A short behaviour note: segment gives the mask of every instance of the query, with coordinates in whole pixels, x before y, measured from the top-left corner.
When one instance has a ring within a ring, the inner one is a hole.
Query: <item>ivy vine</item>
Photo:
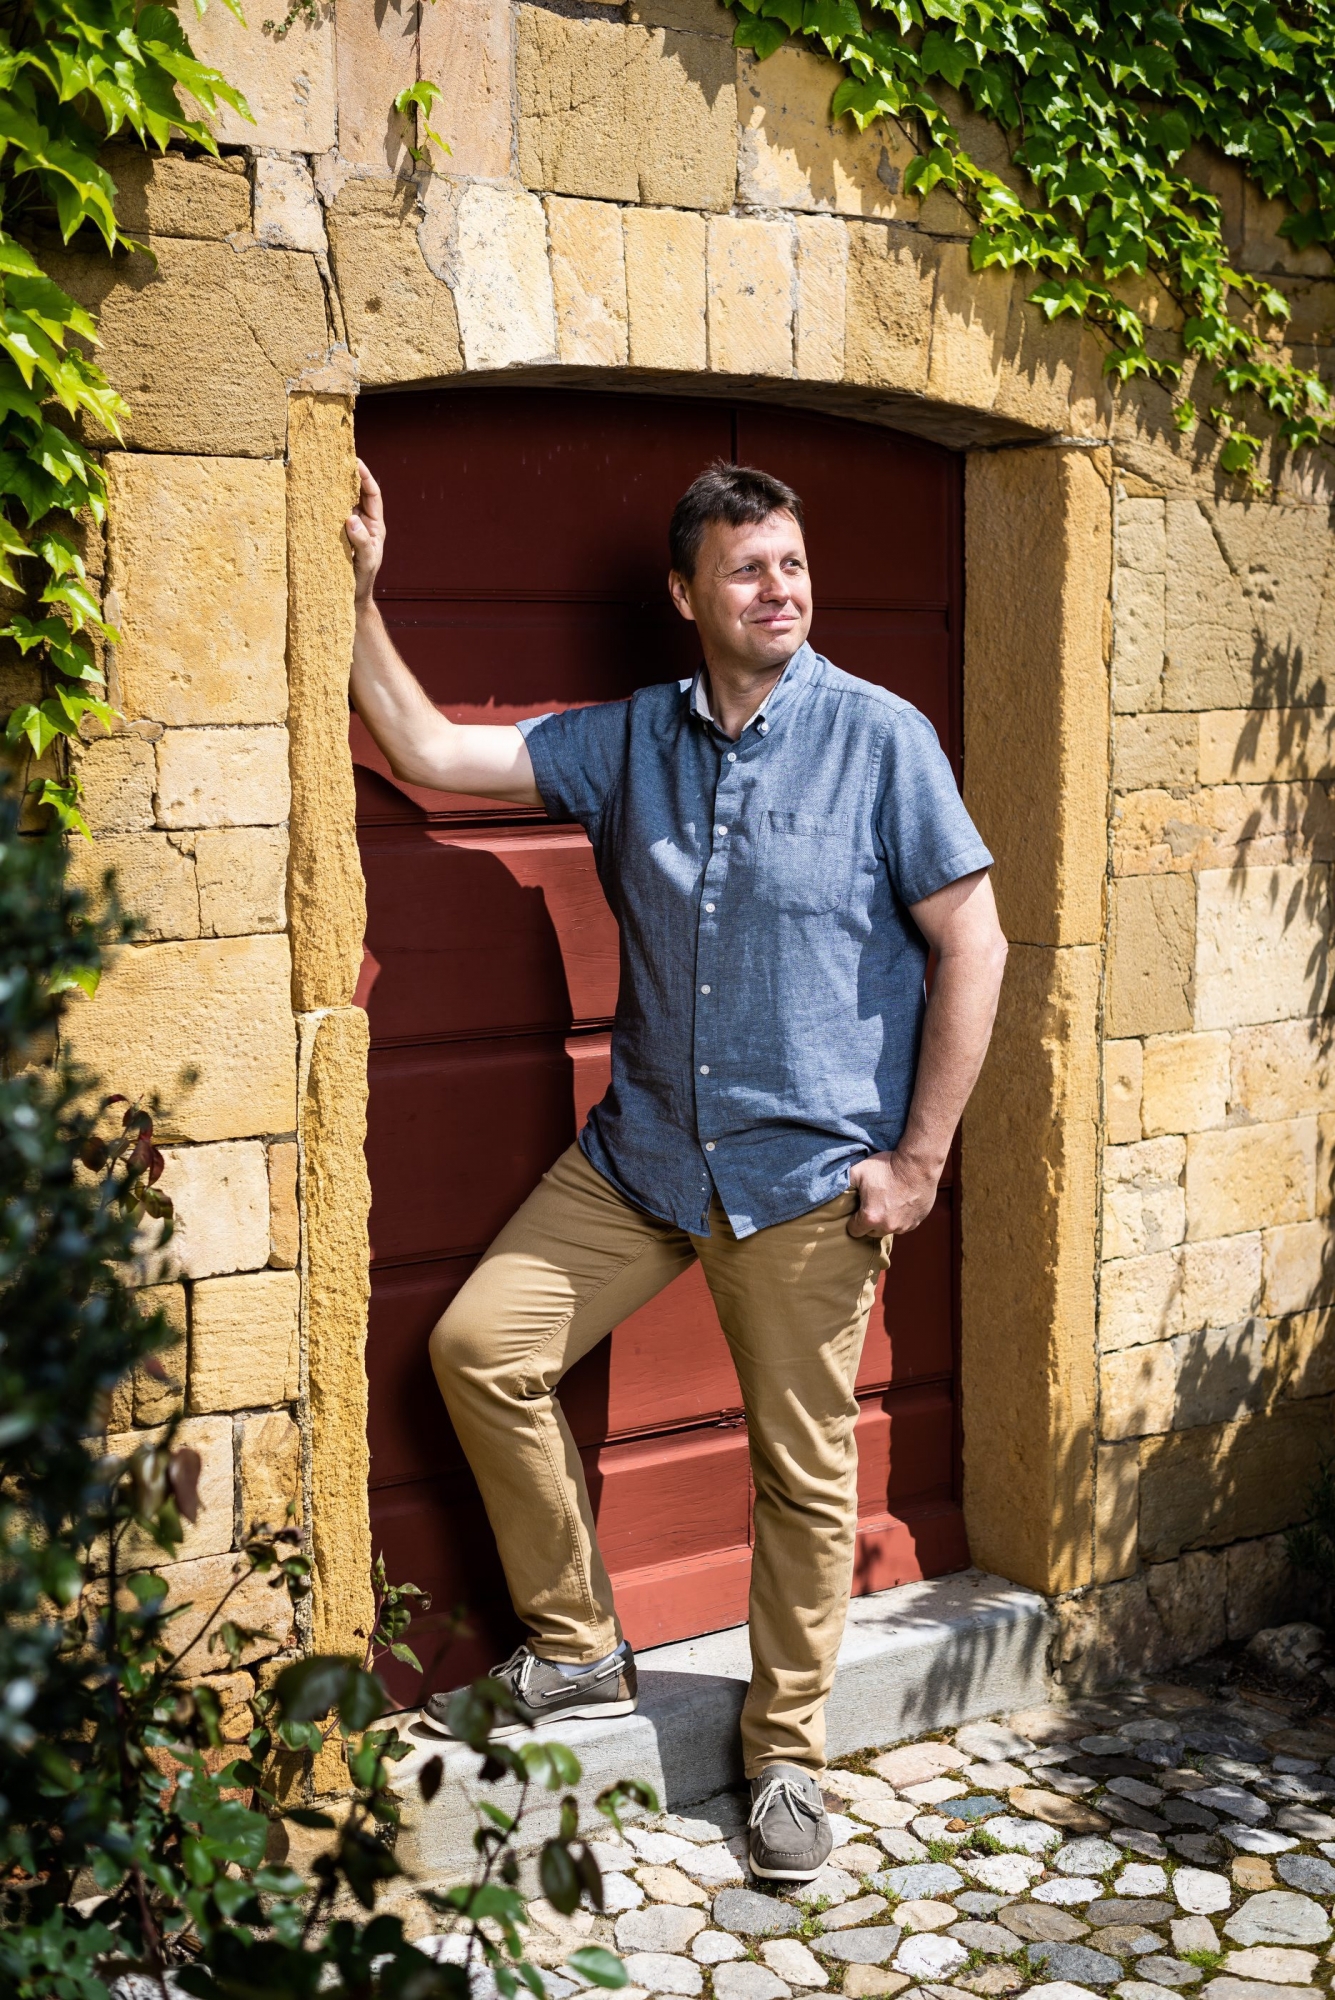
[[[1068,313],[1098,325],[1109,338],[1104,371],[1121,383],[1145,375],[1176,392],[1175,421],[1184,433],[1205,413],[1225,437],[1219,463],[1257,486],[1261,437],[1247,427],[1258,407],[1274,420],[1280,442],[1290,449],[1330,442],[1335,430],[1332,396],[1316,372],[1297,365],[1281,346],[1290,305],[1281,287],[1234,264],[1225,240],[1220,200],[1191,176],[1186,156],[1198,141],[1237,163],[1265,196],[1288,204],[1279,234],[1297,250],[1335,243],[1335,7],[1330,0],[1300,0],[1285,9],[1261,0],[875,0],[729,0],[738,18],[734,41],[764,60],[793,36],[832,55],[845,73],[833,96],[832,115],[850,114],[862,130],[884,115],[915,125],[920,151],[905,173],[905,188],[924,196],[942,186],[962,200],[977,224],[971,251],[974,268],[1024,268],[1037,276],[1029,300],[1051,320]],[[973,159],[948,109],[944,85],[1004,132],[1024,193]],[[1144,319],[1118,279],[1157,278],[1181,308],[1184,322],[1176,343],[1150,345]],[[1179,393],[1186,361],[1197,362],[1190,396]],[[1195,398],[1206,379],[1213,384],[1202,412]]]
[[[55,226],[66,243],[85,225],[97,231],[106,249],[143,248],[123,232],[115,216],[115,187],[99,156],[107,141],[127,129],[162,152],[175,135],[216,154],[208,124],[187,115],[176,96],[178,86],[188,90],[207,119],[225,103],[248,116],[243,97],[213,68],[197,60],[174,11],[134,0],[0,0],[0,585],[10,597],[0,638],[48,670],[49,694],[16,707],[6,723],[6,741],[41,758],[58,739],[76,738],[86,715],[109,728],[114,717],[91,641],[116,639],[89,584],[80,545],[79,517],[105,522],[107,483],[98,457],[80,433],[88,428],[119,441],[124,405],[92,355],[74,341],[97,344],[94,318],[48,277],[22,238]],[[37,779],[31,788],[63,827],[89,832],[78,807],[77,775]],[[224,1],[240,19],[238,0]]]

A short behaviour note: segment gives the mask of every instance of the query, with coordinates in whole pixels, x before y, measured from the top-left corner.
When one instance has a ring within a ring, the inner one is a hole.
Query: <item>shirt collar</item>
[[[804,642],[787,664],[782,674],[757,709],[747,718],[742,733],[753,726],[767,732],[774,710],[806,683],[814,666],[816,657],[808,642]],[[690,713],[702,721],[717,728],[709,703],[706,671],[702,664],[692,682],[682,684],[690,689]]]

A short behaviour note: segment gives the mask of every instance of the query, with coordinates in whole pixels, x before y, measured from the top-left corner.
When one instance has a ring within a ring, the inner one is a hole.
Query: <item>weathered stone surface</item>
[[[1260,1304],[1262,1277],[1261,1237],[1258,1231],[1253,1233],[1185,1244],[1182,1249],[1182,1316],[1185,1327],[1229,1326],[1243,1319]]]
[[[189,158],[175,152],[160,154],[134,146],[115,145],[106,149],[102,162],[116,184],[116,214],[122,229],[134,237],[157,236],[223,240],[233,233],[248,230],[251,220],[251,193],[244,160],[233,155],[214,160],[204,156]]]
[[[1170,1342],[1131,1348],[1103,1357],[1100,1364],[1100,1436],[1114,1440],[1167,1431],[1173,1427],[1177,1376]]]
[[[1180,1182],[1187,1151],[1183,1138],[1167,1137],[1104,1151],[1103,1252],[1108,1259],[1137,1258],[1166,1251],[1182,1239],[1186,1220],[1185,1196]]]
[[[968,1956],[967,1948],[955,1938],[928,1934],[905,1938],[900,1944],[894,1958],[895,1968],[915,1978],[927,1980],[946,1980],[966,1963]]]
[[[1322,867],[1307,869],[1284,866],[1203,871],[1198,880],[1194,1016],[1199,1027],[1226,1027],[1320,1013],[1326,1003],[1331,973],[1328,944],[1331,928],[1329,869]]]
[[[136,1302],[145,1313],[162,1311],[174,1343],[156,1351],[156,1358],[165,1379],[160,1379],[149,1373],[142,1363],[137,1367],[129,1384],[131,1409],[123,1426],[148,1427],[165,1423],[183,1407],[186,1373],[187,1310],[184,1287],[178,1283],[143,1287],[137,1292]]]
[[[986,1857],[966,1863],[969,1879],[980,1883],[986,1888],[1008,1896],[1020,1894],[1043,1872],[1043,1864],[1028,1856],[1017,1854],[987,1855]],[[1053,1864],[1059,1859],[1060,1851]]]
[[[240,1459],[240,1500],[242,1533],[248,1533],[258,1526],[281,1527],[291,1521],[300,1521],[303,1515],[300,1467],[301,1434],[297,1423],[285,1412],[268,1412],[246,1418],[239,1427],[237,1439]]]
[[[1084,1986],[1107,1987],[1122,1975],[1118,1960],[1089,1947],[1077,1944],[1035,1943],[1028,1947],[1027,1956],[1032,1967],[1047,1967],[1059,1981],[1068,1980]]]
[[[1183,1326],[1182,1250],[1174,1248],[1145,1255],[1115,1259],[1103,1265],[1100,1275],[1100,1349],[1103,1354],[1169,1337]]]
[[[286,929],[287,830],[281,827],[234,827],[198,831],[193,838],[200,935],[212,937],[245,935]]]
[[[1229,1952],[1225,1959],[1226,1972],[1243,1978],[1275,1982],[1287,1985],[1304,1985],[1313,1982],[1318,1962],[1316,1953],[1273,1946],[1257,1946],[1239,1951]]]
[[[238,1410],[291,1402],[299,1393],[299,1281],[296,1271],[267,1270],[205,1280],[194,1287],[189,1402],[191,1412]]]
[[[1220,1948],[1220,1940],[1214,1927],[1204,1915],[1198,1913],[1186,1918],[1173,1920],[1169,1928],[1175,1951],[1180,1954],[1191,1952],[1217,1952]]]
[[[1275,1869],[1281,1880],[1288,1886],[1316,1896],[1335,1896],[1335,1867],[1328,1861],[1310,1855],[1287,1854],[1277,1858]]]
[[[100,739],[78,748],[76,766],[84,790],[83,809],[93,833],[150,829],[153,825],[153,795],[156,777],[156,757],[153,743],[129,734]]]
[[[1264,1310],[1271,1315],[1301,1313],[1335,1299],[1335,1259],[1330,1230],[1324,1221],[1311,1221],[1265,1231],[1263,1236]]]
[[[1177,1379],[1174,1425],[1177,1429],[1231,1421],[1263,1407],[1269,1395],[1268,1331],[1264,1323],[1255,1319],[1240,1327],[1197,1331],[1177,1337],[1170,1343]]]
[[[1165,707],[1202,710],[1290,705],[1306,696],[1323,676],[1325,647],[1319,642],[1293,655],[1293,633],[1319,633],[1322,589],[1327,565],[1326,530],[1317,510],[1281,505],[1254,507],[1237,500],[1170,498],[1166,503],[1168,545],[1173,556],[1167,572]]]
[[[290,1130],[294,1122],[294,1040],[288,990],[289,962],[286,938],[265,937],[127,947],[119,952],[104,975],[95,1000],[70,1005],[62,1031],[73,1053],[94,1066],[132,1100],[160,1089],[166,1102],[157,1127],[161,1139],[230,1139],[255,1133]],[[181,1081],[187,1068],[198,1072],[192,1086]]]
[[[1323,1451],[1323,1427],[1331,1421],[1327,1400],[1315,1398],[1280,1405],[1269,1414],[1150,1439],[1141,1446],[1140,1539],[1142,1556],[1149,1562],[1174,1557],[1182,1548],[1208,1546],[1276,1533],[1297,1519],[1302,1507],[1298,1496],[1306,1491]]]
[[[356,356],[361,380],[369,386],[439,379],[460,371],[463,362],[454,297],[444,279],[428,265],[419,237],[425,220],[414,184],[378,178],[348,181],[326,214],[332,262],[352,352]]]
[[[288,731],[279,727],[235,728],[192,727],[166,730],[157,743],[156,813],[159,825],[174,829],[245,825],[278,825],[289,817]]]
[[[1176,1661],[1188,1661],[1210,1653],[1226,1639],[1226,1566],[1223,1559],[1201,1550],[1183,1555],[1175,1562],[1150,1566],[1145,1574],[1149,1601],[1167,1640],[1168,1657]],[[1180,1824],[1181,1805],[1171,1801],[1162,1810],[1165,1817]]]
[[[1240,1127],[1192,1135],[1188,1138],[1186,1168],[1187,1236],[1194,1241],[1309,1219],[1315,1210],[1316,1120],[1308,1117],[1281,1124]]]
[[[1335,852],[1335,813],[1327,787],[1311,785],[1282,786],[1222,786],[1191,791],[1154,789],[1120,795],[1113,809],[1113,865],[1116,876],[1181,874],[1328,863]]]
[[[844,1931],[831,1936],[823,1936],[815,1941],[822,1956],[853,1964],[883,1965],[895,1955],[901,1935],[898,1925],[885,1925]]]
[[[325,4],[295,17],[281,38],[249,27],[223,7],[191,21],[190,36],[197,57],[216,66],[246,99],[254,118],[253,124],[226,106],[212,123],[217,139],[228,145],[268,147],[291,153],[322,153],[335,144],[336,106],[333,6]]]
[[[1300,1018],[1244,1028],[1231,1036],[1231,1096],[1234,1106],[1258,1122],[1276,1122],[1335,1103],[1335,1040],[1329,1020]]]
[[[1325,780],[1335,776],[1335,710],[1316,707],[1221,710],[1201,714],[1198,721],[1199,777],[1202,784],[1247,782],[1268,784],[1306,780]]]
[[[323,214],[309,167],[304,162],[261,156],[255,161],[254,228],[258,240],[266,246],[324,254],[327,250]]]
[[[1158,1954],[1151,1954],[1141,1959],[1136,1966],[1137,1982],[1126,1982],[1114,1990],[1123,1994],[1126,1985],[1135,1984],[1140,1985],[1148,2000],[1156,2000],[1166,1986],[1169,1990],[1193,1987],[1200,1983],[1203,1975],[1198,1967],[1188,1962]]]
[[[300,1221],[297,1197],[298,1157],[295,1141],[282,1141],[269,1146],[267,1153],[270,1219],[270,1267],[287,1270],[294,1269],[299,1260]]]
[[[815,1989],[829,1985],[829,1977],[808,1949],[796,1939],[784,1938],[767,1940],[761,1947],[761,1956],[766,1966],[781,1979],[799,1987]]]
[[[894,225],[854,223],[849,225],[849,257],[846,298],[845,377],[852,382],[921,393],[926,389],[930,342],[927,338],[935,276],[916,237]]]
[[[1264,1625],[1278,1623],[1297,1614],[1299,1603],[1295,1577],[1285,1551],[1283,1535],[1277,1534],[1238,1543],[1226,1551],[1227,1585],[1227,1636],[1230,1641],[1245,1640]],[[1254,1881],[1246,1885],[1255,1888],[1273,1885]],[[1234,1879],[1239,1880],[1237,1873],[1240,1862],[1233,1863]]]
[[[1185,1133],[1223,1124],[1228,1109],[1230,1081],[1230,1037],[1224,1032],[1154,1036],[1145,1042],[1142,1118],[1146,1138],[1169,1133]]]
[[[1331,1936],[1331,1922],[1325,1911],[1310,1897],[1288,1890],[1272,1890],[1250,1897],[1224,1925],[1225,1935],[1242,1945],[1321,1945]]]
[[[183,1522],[183,1537],[179,1547],[182,1562],[222,1554],[232,1548],[234,1471],[232,1426],[228,1418],[188,1418],[176,1428],[173,1440],[175,1448],[195,1450],[200,1458],[197,1519]],[[156,1568],[162,1551],[143,1530],[132,1526],[119,1545],[120,1560],[125,1569]],[[141,1445],[159,1442],[160,1433],[150,1430],[108,1435],[107,1444],[109,1456],[126,1457]]]
[[[948,404],[990,411],[996,400],[1003,368],[1014,273],[994,268],[979,272],[972,268],[967,242],[943,243],[937,254],[937,280],[933,308],[933,334],[928,379],[928,394]]]
[[[131,407],[124,423],[125,443],[134,450],[279,458],[285,449],[287,384],[306,368],[324,362],[330,337],[320,276],[313,257],[301,253],[165,238],[152,241],[155,262],[141,252],[115,262],[85,253],[43,251],[49,274],[96,314],[99,324],[99,362]]]
[[[1197,780],[1198,743],[1196,718],[1175,713],[1118,715],[1114,735],[1114,789],[1132,793],[1150,787],[1173,788],[1194,785]],[[1122,574],[1119,570],[1119,608],[1115,632],[1123,614],[1120,595]]]
[[[1096,1582],[1105,1583],[1130,1574],[1137,1565],[1139,1466],[1138,1446],[1133,1440],[1121,1443],[1101,1445],[1097,1453],[1094,1576]]]
[[[934,1898],[950,1894],[964,1886],[963,1878],[956,1869],[945,1863],[928,1862],[883,1870],[873,1880],[873,1887],[899,1899],[912,1900]]]
[[[741,1940],[724,1931],[707,1930],[699,1933],[692,1941],[690,1948],[692,1956],[701,1964],[714,1965],[743,1957],[747,1948]]]
[[[620,210],[605,203],[549,197],[544,204],[547,217],[559,355],[564,363],[597,366],[624,366],[628,356],[627,306],[624,237]]]
[[[920,1931],[929,1932],[943,1930],[955,1922],[956,1912],[951,1904],[927,1898],[911,1898],[896,1904],[895,1919],[906,1932]]]
[[[969,1761],[967,1752],[951,1744],[928,1740],[883,1753],[873,1760],[873,1771],[890,1786],[901,1789],[947,1772],[957,1771]]]
[[[283,466],[254,458],[187,457],[113,452],[106,459],[110,513],[108,574],[114,620],[122,636],[114,655],[115,693],[126,715],[173,724],[282,723],[287,711],[284,635],[286,604]]]
[[[712,217],[708,225],[707,252],[708,346],[710,367],[724,373],[787,376],[793,372],[792,319],[794,284],[793,232],[788,222],[739,217]]]
[[[386,0],[384,5],[368,8],[345,8],[336,21],[338,149],[341,160],[384,174],[412,171],[408,148],[414,137],[411,120],[393,109],[394,96],[417,81],[419,15],[435,11],[421,7],[418,0]],[[431,66],[420,73],[438,80],[447,99],[460,79]],[[455,126],[456,137],[466,146],[472,135]],[[470,170],[459,165],[452,150],[451,163],[457,173]],[[448,12],[458,14],[465,0],[457,0]],[[433,124],[443,115],[439,104]]]
[[[351,1006],[304,1019],[302,1027],[299,1127],[305,1255],[303,1277],[311,1427],[310,1495],[313,1557],[312,1636],[315,1647],[335,1651],[353,1648],[357,1626],[369,1630],[371,1545],[366,1495],[370,1464],[366,1440],[367,1392],[364,1354],[369,1283],[369,1185],[364,1154],[369,1033],[366,1014]]]
[[[1112,670],[1114,708],[1120,712],[1139,713],[1161,709],[1165,642],[1165,603],[1167,552],[1164,502],[1156,497],[1119,497],[1116,512],[1116,604],[1113,626]]]
[[[95,911],[105,908],[103,885],[107,871],[114,871],[116,892],[123,910],[139,922],[138,936],[145,940],[190,939],[199,936],[199,905],[194,858],[190,838],[162,833],[103,834],[90,843],[81,839],[69,842],[68,881],[86,892]]]
[[[1144,1136],[1141,1123],[1141,1100],[1143,1084],[1143,1044],[1137,1040],[1105,1042],[1103,1051],[1105,1136],[1108,1145],[1135,1143]]]
[[[719,1964],[713,1976],[714,1991],[719,2000],[789,2000],[791,1989],[774,1969],[745,1960]]]
[[[267,1186],[263,1146],[255,1141],[164,1149],[165,1166],[160,1185],[172,1198],[176,1208],[175,1231],[165,1255],[169,1268],[187,1277],[196,1278],[262,1268],[267,1256],[268,1232]],[[156,1241],[157,1230],[144,1233]]]
[[[1096,1017],[1100,956],[1092,949],[1045,950],[1015,945],[1011,951],[997,1034],[964,1125],[965,1172],[978,1169],[965,1224],[963,1271],[963,1377],[966,1387],[965,1509],[974,1560],[1038,1588],[1072,1590],[1088,1579],[1093,1481],[1095,1136],[1098,1092]],[[1014,1166],[1005,1178],[982,1171],[1000,1148]],[[1006,1277],[994,1250],[1001,1241],[1017,1246]],[[993,1364],[998,1339],[1008,1353],[1008,1368],[999,1378]]]
[[[612,22],[568,19],[533,6],[519,9],[516,63],[520,175],[528,187],[559,193],[693,209],[725,209],[732,204],[738,160],[734,54],[716,39]]]
[[[513,138],[512,91],[513,40],[512,9],[495,7],[491,0],[451,0],[447,7],[419,7],[419,74],[439,81],[442,91],[429,122],[448,138],[452,152],[445,166],[455,175],[505,179],[512,171]]]
[[[356,841],[354,787],[345,716],[354,620],[350,556],[342,525],[356,487],[352,415],[345,398],[301,394],[292,399],[287,473],[288,547],[288,663],[292,700],[291,757],[292,807],[288,889],[293,945],[293,998],[298,1011],[345,1006],[351,1001],[360,965],[366,917],[364,884]]]
[[[647,1865],[637,1869],[637,1880],[655,1902],[687,1907],[703,1906],[708,1901],[705,1890],[673,1867]]]
[[[630,361],[637,367],[702,371],[707,365],[706,328],[706,221],[698,215],[662,210],[628,210],[624,218]]]
[[[984,1822],[983,1831],[1001,1846],[1009,1851],[1030,1855],[1046,1854],[1059,1845],[1062,1837],[1056,1828],[1031,1818],[1017,1818],[1002,1814]]]
[[[1046,1903],[1021,1903],[1006,1907],[1006,1926],[1017,1938],[1039,1942],[1074,1942],[1088,1933],[1089,1926],[1065,1910]]]
[[[737,101],[741,132],[737,163],[739,199],[749,206],[769,210],[824,211],[882,220],[912,220],[919,209],[916,197],[902,193],[903,170],[915,154],[897,122],[881,119],[861,135],[850,116],[831,122],[829,105],[841,73],[833,62],[789,44],[762,64],[743,54],[738,64]]]
[[[246,1640],[239,1655],[243,1664],[251,1664],[287,1647],[293,1638],[294,1616],[292,1603],[283,1579],[275,1580],[249,1568],[244,1558],[225,1554],[158,1566],[168,1588],[163,1609],[169,1612],[185,1606],[171,1626],[175,1646],[185,1646],[179,1663],[184,1674],[206,1673],[217,1665],[218,1654],[207,1650],[207,1626],[222,1598],[242,1579],[228,1602],[227,1615],[258,1636]]]
[[[1169,1033],[1193,1027],[1192,997],[1195,968],[1196,898],[1194,881],[1185,877],[1125,877],[1113,883],[1107,1002],[1108,1031],[1113,1037]]]
[[[1208,1996],[1208,2000],[1316,2000],[1321,1991],[1319,1987],[1295,1987],[1239,1978],[1235,1976],[1225,1975],[1212,1979],[1202,1990],[1203,1996]]]
[[[516,188],[431,180],[424,195],[426,214],[418,239],[429,267],[448,282],[453,293],[465,362],[469,369],[501,368],[557,358],[556,328],[544,213],[539,199]],[[562,26],[570,25],[559,16],[544,16]]]
[[[831,218],[799,215],[794,222],[796,277],[796,304],[794,314],[794,373],[806,380],[841,380],[844,370],[844,345],[849,247],[847,231],[842,222]]]
[[[747,1889],[723,1889],[715,1899],[713,1911],[715,1923],[744,1936],[766,1937],[794,1932],[801,1926],[801,1914],[790,1906]]]
[[[625,1962],[630,1982],[642,1991],[687,1996],[699,1995],[703,1989],[703,1978],[697,1966],[687,1959],[668,1953],[647,1952],[630,1954]]]

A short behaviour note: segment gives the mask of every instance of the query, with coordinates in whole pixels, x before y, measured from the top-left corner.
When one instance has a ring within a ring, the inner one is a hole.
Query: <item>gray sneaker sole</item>
[[[497,1739],[529,1733],[551,1722],[578,1719],[616,1718],[635,1712],[638,1707],[638,1697],[614,1702],[595,1702],[559,1707],[554,1705],[548,1712],[536,1715],[532,1721],[512,1720],[497,1723],[491,1733]],[[427,1727],[437,1731],[447,1740],[458,1741],[446,1724],[424,1712],[422,1719]]]
[[[827,1862],[822,1861],[812,1866],[797,1868],[780,1868],[759,1865],[749,1856],[749,1865],[752,1874],[759,1879],[783,1881],[806,1882],[813,1880],[822,1872]]]

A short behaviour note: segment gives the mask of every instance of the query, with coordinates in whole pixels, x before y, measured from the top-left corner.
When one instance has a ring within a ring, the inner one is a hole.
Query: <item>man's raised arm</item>
[[[372,595],[384,550],[385,524],[381,492],[369,469],[358,460],[361,488],[358,508],[344,524],[353,555],[356,589],[356,618],[350,690],[354,707],[398,778],[410,784],[536,806],[542,804],[524,738],[514,726],[454,724],[438,712],[393,645]]]

